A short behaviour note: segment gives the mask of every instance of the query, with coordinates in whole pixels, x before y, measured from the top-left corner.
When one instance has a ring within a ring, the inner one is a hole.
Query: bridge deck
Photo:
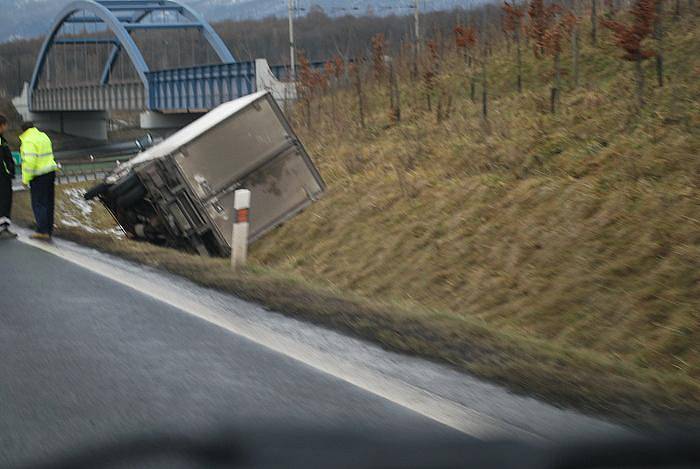
[[[263,89],[270,89],[277,94],[277,99],[295,99],[295,84],[289,80],[291,74],[286,66],[269,66],[265,60],[259,61],[231,63],[162,70],[147,73],[147,87],[140,81],[121,83],[77,85],[73,86],[39,87],[33,91],[31,99],[31,111],[36,112],[69,111],[141,111],[145,110],[174,113],[205,112],[225,102],[254,93]],[[323,67],[324,62],[315,62],[310,65],[315,70]]]
[[[124,83],[97,84],[38,88],[32,93],[32,110],[36,112],[49,111],[98,111],[131,110],[136,111],[149,110],[169,112],[185,112],[209,110],[222,103],[256,92],[256,69],[255,62],[243,62],[239,63],[210,65],[148,72],[148,88],[139,81]]]

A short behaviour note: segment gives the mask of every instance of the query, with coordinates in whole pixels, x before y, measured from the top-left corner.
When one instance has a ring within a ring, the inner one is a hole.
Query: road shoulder
[[[385,350],[373,344],[320,326],[297,320],[236,297],[201,286],[181,277],[150,268],[62,240],[49,244],[28,240],[26,230],[20,230],[21,241],[46,251],[197,317],[356,386],[469,435],[484,439],[509,439],[534,442],[559,439],[576,427],[576,436],[582,436],[624,431],[619,427],[572,411],[559,409],[534,399],[515,395],[501,387],[487,383],[446,366]]]

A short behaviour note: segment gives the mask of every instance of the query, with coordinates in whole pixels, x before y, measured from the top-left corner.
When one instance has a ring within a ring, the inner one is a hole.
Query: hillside
[[[0,0],[0,8],[3,12],[3,22],[0,31],[0,42],[37,37],[46,33],[58,12],[71,0]],[[288,2],[284,0],[180,0],[210,21],[233,20],[257,20],[271,16],[286,17],[288,13]],[[303,16],[314,7],[321,9],[331,16],[353,15],[370,13],[378,15],[403,15],[412,14],[411,6],[408,2],[398,5],[392,0],[296,0],[296,16]],[[432,0],[428,2],[421,0],[421,8],[427,11],[444,10],[467,6],[463,0]]]
[[[372,87],[368,88],[369,124],[367,131],[358,130],[356,112],[335,113],[339,121],[332,122],[330,98],[326,98],[319,124],[302,132],[330,186],[327,196],[303,215],[254,246],[253,255],[261,264],[373,298],[398,300],[449,313],[455,318],[476,319],[492,329],[543,340],[552,345],[599,354],[618,363],[666,373],[700,384],[700,93],[700,37],[694,20],[674,28],[667,58],[667,85],[661,89],[653,87],[653,62],[646,63],[648,104],[641,112],[634,109],[632,66],[619,60],[606,32],[600,50],[585,46],[582,52],[581,88],[573,90],[567,82],[559,115],[547,113],[549,60],[537,61],[525,50],[525,92],[513,93],[513,52],[498,53],[491,64],[491,112],[488,121],[481,120],[479,104],[467,99],[464,68],[454,64],[444,78],[447,87],[456,90],[453,116],[441,123],[425,109],[418,85],[402,83],[404,123],[390,126],[386,91]],[[355,110],[357,100],[350,89],[337,96],[337,109]]]
[[[571,75],[565,75],[559,112],[549,113],[550,58],[536,60],[529,48],[523,51],[523,93],[515,92],[513,45],[498,44],[488,62],[490,103],[488,119],[481,117],[481,102],[469,99],[469,82],[481,69],[465,66],[463,57],[447,45],[431,89],[431,107],[428,111],[425,80],[412,80],[410,61],[397,58],[403,118],[398,124],[389,118],[387,78],[373,79],[371,67],[361,69],[367,127],[361,128],[355,84],[343,81],[297,106],[293,120],[329,185],[325,198],[252,247],[253,266],[241,275],[229,272],[226,261],[204,259],[94,233],[111,227],[104,223],[86,232],[64,223],[61,234],[86,244],[185,275],[200,283],[229,291],[284,312],[345,330],[397,350],[440,360],[523,392],[596,413],[647,423],[665,416],[685,418],[700,415],[700,77],[700,36],[695,17],[667,22],[665,86],[659,89],[653,78],[653,60],[646,61],[645,107],[636,108],[632,64],[619,60],[620,52],[602,30],[598,48],[582,40],[580,86],[574,87]],[[563,70],[571,70],[569,53],[562,55]],[[26,200],[18,218],[29,220]]]

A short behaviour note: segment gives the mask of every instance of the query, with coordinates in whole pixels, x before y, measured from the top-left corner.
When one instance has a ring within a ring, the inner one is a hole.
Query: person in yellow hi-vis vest
[[[55,178],[57,167],[55,162],[50,138],[44,133],[38,130],[32,122],[26,122],[22,124],[23,133],[19,137],[21,144],[20,151],[22,162],[22,183],[30,187],[31,203],[37,226],[36,232],[31,237],[35,239],[49,241],[53,235],[55,188]]]

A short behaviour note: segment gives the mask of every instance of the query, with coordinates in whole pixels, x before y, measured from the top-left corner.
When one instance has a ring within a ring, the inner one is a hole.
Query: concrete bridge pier
[[[166,135],[174,132],[186,126],[203,115],[203,113],[165,113],[153,111],[145,111],[140,114],[140,125],[141,129],[155,131],[159,134]]]
[[[51,111],[33,112],[29,110],[28,84],[25,83],[21,95],[12,100],[14,106],[24,121],[33,121],[41,130],[50,130],[61,133],[101,141],[108,141],[108,113],[104,111]]]
[[[108,113],[105,111],[60,111],[58,112],[34,112],[30,113],[30,118],[41,130],[52,130],[64,134],[86,138],[99,141],[108,141]]]

